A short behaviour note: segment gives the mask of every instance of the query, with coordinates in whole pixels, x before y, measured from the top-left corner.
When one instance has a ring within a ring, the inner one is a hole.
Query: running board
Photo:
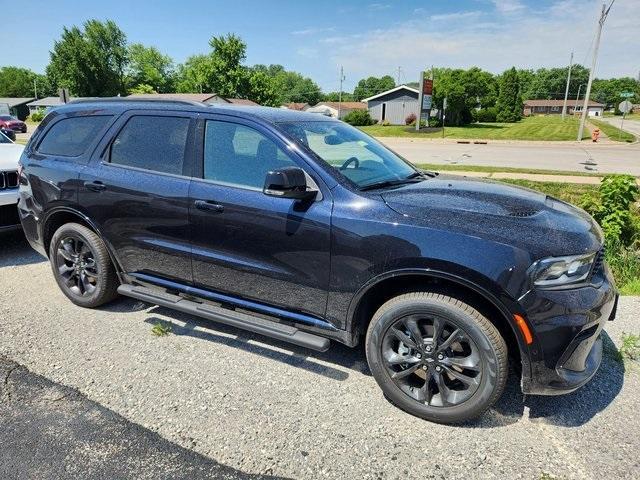
[[[119,294],[186,313],[256,333],[279,340],[319,351],[327,351],[330,345],[329,339],[301,331],[294,327],[268,320],[263,318],[213,305],[198,303],[179,296],[162,292],[145,287],[126,284],[121,284],[117,290]]]

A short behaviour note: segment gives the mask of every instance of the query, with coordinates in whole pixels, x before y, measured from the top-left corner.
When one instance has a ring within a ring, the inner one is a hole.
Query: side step
[[[157,291],[146,287],[123,284],[118,287],[119,294],[162,306],[242,329],[318,351],[327,351],[330,345],[329,339],[301,331],[294,327],[267,320],[263,318],[213,305],[197,303],[179,296]]]

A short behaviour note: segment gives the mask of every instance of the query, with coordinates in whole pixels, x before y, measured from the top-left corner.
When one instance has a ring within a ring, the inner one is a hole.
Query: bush
[[[474,122],[496,122],[497,115],[497,111],[495,107],[489,107],[478,110],[474,110],[472,113]]]
[[[417,118],[415,113],[410,113],[405,119],[405,124],[408,125],[415,125],[416,119]]]
[[[31,113],[29,117],[32,122],[41,122],[45,116],[46,114],[45,110],[41,109],[39,109],[32,113]]]
[[[353,110],[346,114],[343,120],[351,125],[356,126],[366,126],[374,124],[375,122],[371,117],[368,110]]]
[[[588,196],[582,199],[581,206],[601,225],[607,244],[614,244],[618,243],[625,247],[631,245],[636,239],[640,224],[637,214],[630,209],[640,192],[635,177],[628,175],[608,175],[603,178],[596,196]]]

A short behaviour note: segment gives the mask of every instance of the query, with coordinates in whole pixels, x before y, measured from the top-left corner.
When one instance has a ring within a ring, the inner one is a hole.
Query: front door
[[[98,156],[80,175],[79,203],[96,223],[106,241],[110,243],[125,273],[149,275],[187,283],[192,282],[188,215],[190,175],[191,139],[194,134],[196,118],[182,112],[132,113],[119,120],[110,133],[110,140],[97,151]]]
[[[199,129],[203,136],[203,163],[200,178],[194,180],[191,186],[190,216],[192,228],[193,254],[193,275],[196,286],[261,304],[319,316],[325,315],[330,262],[330,232],[331,200],[327,192],[316,201],[306,205],[291,199],[273,197],[263,194],[262,189],[267,171],[294,165],[306,168],[303,161],[286,147],[282,140],[263,126],[252,122],[221,115],[205,118]]]

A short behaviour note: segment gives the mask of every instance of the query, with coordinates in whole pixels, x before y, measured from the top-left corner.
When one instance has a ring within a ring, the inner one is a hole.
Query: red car
[[[27,127],[26,123],[12,116],[8,115],[0,115],[0,128],[8,129],[16,132],[27,133]]]

